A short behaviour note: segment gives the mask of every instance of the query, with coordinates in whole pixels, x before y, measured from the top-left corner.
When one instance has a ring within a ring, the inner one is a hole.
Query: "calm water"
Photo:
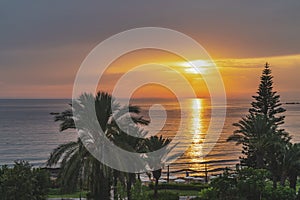
[[[58,132],[59,124],[54,122],[50,112],[59,112],[68,108],[68,103],[71,101],[66,99],[54,100],[2,100],[0,102],[0,165],[7,164],[11,164],[16,160],[27,160],[34,165],[43,166],[49,156],[50,152],[60,144],[70,141],[76,140],[77,134],[73,131],[67,131],[62,133]],[[184,130],[186,134],[191,134],[191,137],[185,142],[191,144],[190,147],[180,159],[170,166],[170,170],[174,171],[182,169],[187,169],[199,171],[204,170],[204,166],[203,162],[208,162],[207,166],[209,170],[212,170],[228,166],[234,167],[240,154],[240,147],[236,146],[232,143],[227,143],[226,139],[234,130],[232,123],[237,122],[247,111],[249,107],[251,99],[247,101],[243,100],[229,100],[227,106],[227,114],[225,124],[221,135],[213,149],[205,158],[201,158],[202,146],[210,120],[211,105],[208,99],[187,99],[183,105],[183,116],[185,123]],[[165,125],[160,133],[171,138],[175,135],[181,118],[179,105],[174,102],[168,101],[163,101],[151,102],[143,100],[135,100],[133,103],[140,106],[143,110],[142,114],[148,118],[148,108],[154,103],[161,103],[166,109],[167,119]],[[284,105],[287,110],[286,114],[286,121],[284,128],[292,134],[294,142],[300,142],[300,127],[298,122],[300,121],[300,104]],[[153,109],[151,115],[157,117],[161,117],[161,113],[157,110]],[[160,123],[154,124],[149,128],[155,131]],[[218,123],[218,116],[216,120]]]

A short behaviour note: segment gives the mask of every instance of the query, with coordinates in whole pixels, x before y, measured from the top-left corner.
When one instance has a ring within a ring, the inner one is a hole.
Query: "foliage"
[[[126,190],[124,186],[124,185],[119,182],[117,184],[117,198],[121,200],[125,199],[126,197]]]
[[[285,183],[285,179],[288,178],[290,183],[290,187],[296,190],[297,178],[297,177],[300,173],[300,143],[296,143],[296,144],[288,144],[283,155],[281,166],[282,175],[281,180],[281,184],[283,187]]]
[[[66,194],[62,194],[61,190],[58,188],[50,188],[48,194],[48,198],[80,198],[80,196],[84,198],[87,197],[87,196],[89,192],[87,191],[77,191],[73,193]]]
[[[262,73],[257,95],[253,96],[254,100],[251,104],[252,106],[249,110],[249,114],[241,119],[238,123],[233,124],[237,129],[226,141],[234,141],[238,145],[242,144],[244,157],[241,158],[241,164],[245,166],[262,169],[267,169],[271,174],[271,178],[273,182],[273,187],[277,188],[277,182],[280,181],[281,185],[285,186],[286,179],[289,179],[291,188],[296,188],[296,181],[299,174],[300,165],[300,150],[299,145],[290,143],[291,138],[287,132],[279,126],[284,123],[285,116],[281,114],[284,113],[285,109],[281,107],[280,97],[277,93],[273,91],[273,78],[269,64],[267,63]]]
[[[61,145],[53,151],[48,161],[49,166],[60,164],[61,166],[61,171],[59,175],[59,179],[62,189],[66,192],[73,192],[77,190],[78,186],[82,187],[83,183],[87,186],[91,192],[89,196],[92,198],[96,198],[100,197],[104,199],[110,199],[110,189],[113,182],[115,186],[120,179],[124,179],[128,187],[127,193],[130,189],[135,176],[129,175],[122,173],[114,173],[114,170],[103,164],[93,157],[85,147],[79,138],[78,141]],[[125,138],[124,134],[121,131],[116,122],[117,121],[125,116],[129,116],[135,124],[139,124],[146,125],[150,122],[139,116],[140,110],[137,106],[122,107],[117,103],[112,96],[107,93],[102,92],[98,92],[95,98],[92,94],[82,94],[76,102],[77,103],[71,105],[72,109],[67,110],[61,113],[53,113],[55,116],[55,121],[60,121],[60,130],[62,131],[75,128],[75,124],[72,110],[76,110],[77,114],[74,119],[78,119],[86,125],[92,130],[100,125],[100,127],[105,135],[102,136],[110,139],[117,145],[127,150],[136,151],[140,148],[139,141],[132,140],[133,137],[129,138]],[[95,121],[91,121],[89,117],[95,110],[97,118],[96,123]],[[101,141],[101,138],[91,136],[94,138],[87,138],[87,141]],[[105,148],[100,151],[104,154]],[[126,195],[130,198],[130,193]],[[123,177],[118,177],[114,175],[118,175]],[[102,146],[100,144],[96,146]]]
[[[93,141],[97,147],[101,148],[100,152],[104,155],[106,150],[103,146],[98,131],[93,131],[99,125],[105,135],[100,135],[109,139],[116,145],[127,151],[142,153],[155,151],[170,143],[170,140],[162,137],[153,136],[145,139],[140,139],[147,133],[139,125],[148,125],[149,121],[145,120],[139,115],[140,111],[138,107],[134,106],[122,107],[107,93],[99,92],[95,98],[89,94],[84,94],[72,105],[72,109],[76,111],[73,118],[73,113],[69,110],[59,113],[55,113],[55,120],[61,122],[60,127],[61,131],[71,128],[75,128],[75,123],[73,119],[78,119],[80,126],[84,123],[83,127],[88,126],[90,138],[86,138],[88,142]],[[125,198],[125,196],[130,200],[133,192],[132,187],[136,180],[136,174],[121,172],[112,169],[102,164],[91,155],[84,146],[85,138],[81,138],[84,141],[71,142],[60,146],[53,151],[48,161],[48,165],[55,165],[61,163],[61,171],[59,178],[63,190],[69,192],[77,190],[78,186],[82,187],[82,184],[86,183],[90,190],[89,198],[96,198],[100,197],[104,199],[109,199],[111,186],[113,185],[115,195],[119,193],[119,198]],[[157,165],[149,167],[157,170],[152,172],[157,181],[161,175],[161,169],[156,169],[158,164],[160,166],[163,154],[155,160]],[[94,105],[97,118],[96,122],[91,121],[89,117],[94,108]],[[122,130],[129,130],[131,134],[127,134]],[[132,121],[128,125],[128,115]],[[133,133],[139,137],[132,137]],[[124,190],[126,190],[126,196],[123,195]],[[137,164],[135,160],[132,164]],[[97,133],[94,137],[93,132]]]
[[[298,193],[296,199],[296,200],[300,200],[300,190],[299,188]]]
[[[166,139],[161,135],[160,137],[156,136],[151,136],[151,137],[146,139],[145,142],[145,148],[146,148],[148,152],[153,152],[158,150],[164,147],[170,143],[171,141],[170,139]],[[161,166],[162,158],[165,155],[159,154],[154,158],[156,159],[153,163],[156,165],[154,166],[149,166],[154,169],[156,170],[152,171],[152,174],[155,179],[154,192],[154,198],[157,198],[158,186],[158,181],[161,176],[162,170],[162,169],[158,167]],[[152,163],[151,160],[150,163]]]
[[[208,186],[205,184],[188,184],[182,183],[184,184],[178,183],[165,183],[161,184],[158,184],[157,188],[160,190],[196,190],[201,191],[199,190],[206,189]],[[152,189],[154,189],[154,185],[153,184],[149,184],[149,188]]]
[[[290,200],[296,200],[296,193],[293,189],[286,187],[281,187],[273,188],[267,181],[267,177],[269,177],[269,172],[263,169],[245,168],[233,173],[226,171],[219,177],[213,180],[209,188],[202,190],[199,194],[199,200],[221,200],[226,199],[235,200],[252,200],[256,199],[271,200],[283,200],[281,199]]]
[[[179,195],[175,193],[169,192],[162,192],[156,197],[155,198],[154,194],[147,194],[149,195],[145,198],[143,199],[147,200],[151,200],[155,199],[160,200],[177,200],[179,199]]]
[[[15,162],[13,168],[9,168],[5,166],[0,169],[0,200],[40,200],[46,199],[47,194],[50,183],[49,174],[45,171],[41,169],[32,169],[28,162],[21,161],[19,162]]]
[[[289,134],[282,129],[279,128],[279,125],[283,124],[285,116],[281,115],[280,114],[286,111],[281,106],[280,97],[277,93],[273,91],[273,78],[269,64],[267,62],[262,73],[257,95],[253,96],[254,100],[251,104],[253,106],[249,110],[249,114],[237,123],[233,124],[238,128],[228,139],[228,141],[235,141],[237,145],[242,144],[243,146],[243,153],[246,157],[242,158],[241,163],[247,166],[258,168],[265,168],[269,164],[273,161],[268,161],[264,160],[268,154],[267,149],[275,149],[282,150],[277,146],[284,146],[289,142],[290,138]],[[277,147],[270,147],[273,143]]]
[[[277,126],[274,120],[270,120],[263,115],[259,114],[255,115],[252,114],[247,116],[238,122],[233,124],[235,126],[239,128],[233,132],[235,133],[227,139],[230,141],[235,141],[239,144],[243,144],[243,149],[242,153],[247,156],[242,159],[242,163],[248,166],[258,168],[265,168],[269,161],[267,156],[268,155],[275,152],[269,152],[272,148],[273,145],[280,146],[279,144],[283,143],[285,141],[281,138],[281,134],[277,130]]]
[[[284,123],[284,120],[285,116],[277,116],[277,114],[280,114],[286,111],[285,109],[281,107],[280,99],[280,95],[278,95],[276,91],[273,91],[273,76],[271,75],[271,71],[270,67],[268,63],[267,62],[260,78],[260,82],[258,90],[256,96],[253,96],[254,100],[251,104],[252,108],[248,109],[251,114],[263,114],[269,119],[275,120],[276,124],[279,125]]]
[[[33,179],[32,178],[33,182],[34,188],[32,192],[33,192],[33,196],[34,196],[36,200],[40,200],[45,199],[46,196],[48,192],[50,184],[50,176],[48,172],[43,169],[39,168],[34,168],[36,169],[32,169]]]
[[[288,187],[284,187],[280,186],[280,187],[273,189],[275,188],[270,187],[266,187],[264,190],[264,195],[265,200],[296,200],[296,195],[295,190],[292,189]]]
[[[193,200],[206,200],[217,199],[217,194],[215,192],[214,188],[210,187],[205,189],[204,189],[200,191],[199,196],[198,198],[194,198]]]
[[[143,191],[143,189],[141,181],[137,180],[131,189],[132,197],[133,200],[143,200],[145,195],[145,191]]]
[[[239,192],[239,194],[242,194],[241,198],[248,199],[261,199],[263,193],[266,186],[266,180],[268,176],[268,171],[260,169],[246,168],[241,170],[238,174],[237,188]]]
[[[224,173],[217,178],[212,181],[211,185],[214,189],[215,194],[217,198],[218,199],[231,200],[238,199],[236,194],[238,193],[237,183],[237,179],[231,176],[231,174],[227,171],[224,172]]]
[[[283,199],[292,200],[297,199],[295,190],[300,168],[300,144],[294,144],[290,143],[291,136],[279,126],[284,123],[285,116],[281,115],[286,110],[281,107],[280,97],[277,93],[273,91],[273,84],[270,67],[266,64],[262,74],[257,96],[253,96],[252,108],[249,109],[249,114],[237,123],[232,124],[238,128],[228,139],[228,141],[235,141],[237,145],[242,144],[243,148],[242,153],[246,156],[241,159],[241,164],[247,167],[237,171],[235,177],[226,170],[222,176],[212,181],[210,188],[201,191],[199,199],[243,199],[248,200],[257,199],[271,200]],[[266,183],[268,177],[272,177],[273,187]],[[290,188],[284,187],[287,177],[290,183]],[[278,180],[280,180],[281,186],[277,187]]]

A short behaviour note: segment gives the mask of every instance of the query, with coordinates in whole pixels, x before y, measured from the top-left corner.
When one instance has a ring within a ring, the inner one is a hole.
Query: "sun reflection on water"
[[[191,163],[189,166],[190,169],[195,170],[202,170],[203,167],[205,167],[198,163],[203,162],[204,162],[204,160],[202,156],[202,145],[205,134],[204,131],[203,117],[204,107],[204,99],[190,99],[189,102],[189,106],[191,110],[190,113],[190,129],[192,132],[191,145],[188,151],[187,150],[187,155],[190,159]]]

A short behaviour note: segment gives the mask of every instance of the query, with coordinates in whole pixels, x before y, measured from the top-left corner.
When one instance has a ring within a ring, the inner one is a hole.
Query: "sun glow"
[[[203,74],[207,73],[209,67],[213,65],[212,61],[204,60],[192,60],[194,61],[178,62],[175,64],[178,66],[184,67],[184,71],[187,73],[192,74]]]

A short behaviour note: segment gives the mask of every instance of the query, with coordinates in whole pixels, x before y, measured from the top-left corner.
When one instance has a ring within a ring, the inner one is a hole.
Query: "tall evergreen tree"
[[[260,79],[261,80],[259,86],[256,96],[253,96],[254,100],[251,104],[252,108],[248,109],[251,114],[264,114],[267,118],[272,119],[274,119],[277,125],[283,124],[285,116],[281,115],[279,116],[276,114],[280,114],[286,111],[285,109],[281,107],[280,99],[280,95],[278,95],[276,91],[273,91],[273,77],[271,74],[270,64],[266,63]]]
[[[276,91],[273,91],[273,78],[269,64],[267,62],[262,73],[257,95],[253,96],[254,100],[251,104],[252,108],[249,109],[249,114],[237,123],[232,124],[238,128],[228,139],[228,141],[235,141],[237,145],[242,144],[243,146],[243,153],[246,157],[241,158],[241,163],[244,165],[257,168],[269,168],[273,172],[274,180],[276,183],[277,170],[274,166],[278,161],[278,156],[283,150],[290,140],[290,135],[278,126],[283,124],[285,116],[281,115],[286,110],[281,107],[280,98]]]

